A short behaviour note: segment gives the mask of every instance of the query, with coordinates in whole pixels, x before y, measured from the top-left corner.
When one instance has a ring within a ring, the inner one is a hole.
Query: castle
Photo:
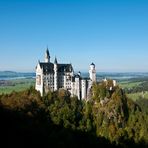
[[[74,68],[73,70],[72,64],[62,64],[58,63],[56,56],[54,62],[55,63],[50,62],[50,56],[48,48],[47,49],[45,55],[45,61],[43,62],[38,61],[38,63],[36,67],[36,84],[35,88],[40,92],[41,96],[42,96],[48,92],[49,90],[54,91],[61,89],[64,89],[69,91],[72,97],[77,95],[78,99],[89,99],[89,96],[91,88],[93,83],[96,82],[96,72],[95,65],[93,62],[90,66],[89,74],[89,78],[84,78],[82,77],[80,72],[77,74],[74,73]]]

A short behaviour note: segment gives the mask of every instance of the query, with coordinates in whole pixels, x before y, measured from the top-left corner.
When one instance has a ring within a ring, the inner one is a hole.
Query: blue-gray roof
[[[42,69],[43,67],[43,73],[45,74],[46,72],[46,74],[50,73],[54,73],[54,64],[52,63],[41,62],[40,65]],[[72,72],[73,70],[73,68],[71,64],[57,64],[58,72]]]

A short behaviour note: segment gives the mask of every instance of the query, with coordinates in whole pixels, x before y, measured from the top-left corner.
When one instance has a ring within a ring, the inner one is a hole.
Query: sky
[[[38,61],[44,61],[44,55],[48,45],[48,47],[52,61],[54,61],[55,55],[59,63],[72,63],[74,70],[88,71],[90,63],[94,62],[96,66],[97,72],[148,72],[148,0],[12,0],[1,0],[0,3],[0,71],[6,70],[10,70],[24,72],[34,72]]]

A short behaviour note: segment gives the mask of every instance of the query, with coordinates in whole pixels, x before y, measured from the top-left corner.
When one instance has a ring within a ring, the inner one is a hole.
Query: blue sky
[[[0,70],[29,71],[34,71],[38,60],[43,61],[44,59],[44,53],[48,45],[51,56],[51,60],[53,61],[56,55],[58,62],[67,63],[72,63],[75,70],[87,71],[91,62],[96,64],[97,71],[120,72],[138,72],[148,72],[148,0],[71,0],[35,0],[15,0],[11,1],[7,0],[1,0],[0,3]]]

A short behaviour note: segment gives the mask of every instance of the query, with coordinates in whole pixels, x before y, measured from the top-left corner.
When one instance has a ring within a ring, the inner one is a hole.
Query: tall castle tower
[[[58,90],[58,65],[57,58],[55,56],[54,67],[54,91]]]
[[[92,82],[96,82],[96,73],[95,64],[93,62],[90,66],[89,74],[90,78],[92,81]]]

